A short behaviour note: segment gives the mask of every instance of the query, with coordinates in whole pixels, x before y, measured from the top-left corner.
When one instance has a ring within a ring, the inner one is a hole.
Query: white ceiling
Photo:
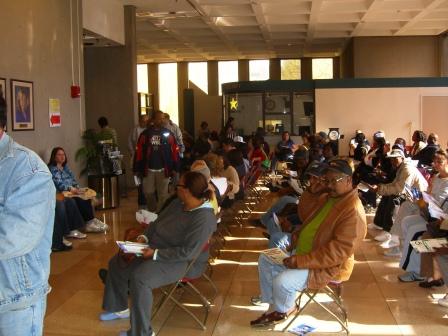
[[[334,56],[339,54],[349,39],[355,36],[383,36],[438,35],[448,29],[448,0],[206,0],[123,0],[124,4],[137,6],[137,46],[139,63],[155,62],[274,58],[292,58],[304,56]]]

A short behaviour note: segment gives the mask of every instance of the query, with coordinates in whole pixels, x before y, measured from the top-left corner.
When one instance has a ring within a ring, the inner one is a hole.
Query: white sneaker
[[[375,240],[379,242],[384,242],[390,240],[392,236],[390,236],[392,235],[388,232],[385,231],[380,234],[374,237]]]
[[[383,228],[373,223],[369,223],[367,226],[367,228],[371,230],[375,229],[376,230],[381,230],[382,232]]]
[[[81,232],[78,230],[73,230],[69,232],[70,233],[65,236],[68,238],[72,238],[83,239],[87,237],[87,235],[86,234]]]
[[[385,249],[390,248],[392,248],[400,246],[400,242],[398,236],[392,234],[390,239],[385,241],[380,244],[381,247]]]
[[[389,250],[384,252],[384,255],[387,257],[400,257],[402,253],[399,247],[400,246],[394,246],[396,247],[391,247]]]
[[[104,230],[95,223],[93,219],[86,223],[85,230],[87,232],[94,232],[92,233],[99,232],[103,232]]]
[[[99,227],[104,231],[108,230],[109,228],[109,226],[105,223],[96,218],[93,219],[93,220],[95,224]]]
[[[448,308],[448,294],[443,298],[438,300],[438,304],[440,305]]]
[[[62,243],[66,246],[70,246],[68,247],[72,246],[72,242],[68,241],[70,240],[65,239],[65,237],[63,237]]]

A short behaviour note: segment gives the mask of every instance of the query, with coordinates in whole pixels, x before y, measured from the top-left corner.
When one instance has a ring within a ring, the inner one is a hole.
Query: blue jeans
[[[287,204],[293,203],[297,203],[298,198],[294,196],[290,196],[289,195],[281,197],[265,214],[263,214],[260,218],[260,222],[261,220],[262,225],[266,227],[268,231],[268,233],[272,235],[273,233],[281,231],[281,228],[275,223],[273,218],[273,214],[276,213],[280,212]]]
[[[296,293],[306,288],[309,271],[308,269],[288,269],[282,265],[274,264],[269,258],[262,254],[259,256],[258,267],[262,302],[268,303],[273,306],[274,310],[278,312],[285,313],[295,306]]]
[[[277,247],[283,250],[287,250],[291,242],[291,233],[280,232],[276,232],[270,235],[272,236],[270,237],[268,246],[269,248],[273,248]]]
[[[21,309],[8,311],[0,313],[0,336],[7,336],[11,335],[18,336],[39,336],[43,334],[43,324],[46,307],[46,296],[45,296],[32,305]]]

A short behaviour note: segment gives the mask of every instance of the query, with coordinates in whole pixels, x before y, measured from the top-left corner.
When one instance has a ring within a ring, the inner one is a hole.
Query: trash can
[[[118,179],[120,175],[110,174],[103,174],[99,175],[88,175],[88,186],[97,192],[97,197],[101,203],[95,208],[101,210],[108,209],[113,209],[118,207],[120,202],[119,183]]]

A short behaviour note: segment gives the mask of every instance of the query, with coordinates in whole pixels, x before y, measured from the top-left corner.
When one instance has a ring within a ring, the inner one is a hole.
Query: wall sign
[[[61,125],[60,103],[60,99],[53,98],[49,98],[49,121],[50,127],[60,127]]]

